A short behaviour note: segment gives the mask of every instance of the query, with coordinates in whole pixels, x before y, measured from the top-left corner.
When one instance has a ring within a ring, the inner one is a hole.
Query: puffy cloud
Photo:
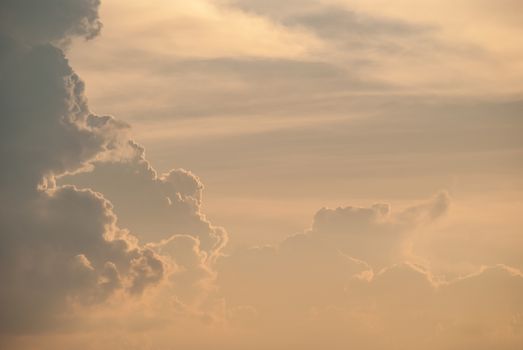
[[[0,270],[2,274],[0,334],[27,333],[61,326],[78,314],[71,311],[76,308],[103,303],[113,298],[142,295],[149,287],[169,279],[175,286],[175,291],[188,300],[192,284],[184,289],[175,285],[192,281],[195,290],[199,290],[198,280],[213,280],[209,262],[218,255],[226,240],[225,231],[212,226],[199,211],[202,185],[195,176],[185,170],[174,170],[159,178],[145,159],[143,150],[128,138],[128,125],[108,116],[99,116],[90,112],[84,92],[84,84],[71,68],[63,53],[55,44],[76,35],[93,37],[100,28],[97,10],[99,1],[77,1],[21,2],[5,1],[1,6],[3,33],[0,42],[3,48],[0,58],[0,101],[2,118],[0,122],[0,158],[3,164],[0,185],[1,228],[0,233]],[[56,185],[56,178],[102,166],[105,161],[115,167],[122,179],[121,189],[130,193],[136,188],[135,183],[141,186],[140,196],[116,200],[126,214],[125,227],[143,232],[144,243],[164,239],[162,243],[145,244],[123,227],[113,211],[113,206],[101,193],[64,184]],[[143,213],[127,212],[125,200],[134,200],[136,208],[146,208]],[[152,228],[147,224],[163,219],[162,226]],[[134,215],[140,215],[141,220],[126,220]],[[170,236],[183,233],[190,236]]]
[[[141,293],[146,286],[157,283],[163,278],[166,267],[164,262],[153,250],[139,246],[136,238],[117,226],[111,204],[98,193],[69,186],[58,187],[54,184],[56,176],[82,169],[95,159],[107,157],[125,144],[127,126],[110,117],[94,115],[88,110],[83,83],[73,71],[59,49],[49,44],[38,44],[32,47],[20,46],[15,42],[11,42],[7,51],[3,52],[0,82],[0,97],[3,117],[0,128],[1,157],[3,166],[0,182],[2,219],[0,260],[3,280],[0,298],[4,311],[0,324],[1,331],[27,331],[45,327],[54,327],[55,322],[64,316],[68,306],[76,303],[89,304],[101,302],[118,290],[125,290],[132,294]]]
[[[83,93],[84,84],[69,66],[62,52],[57,48],[50,45],[38,45],[27,49],[12,44],[9,50],[3,54],[2,74],[0,84],[0,99],[4,117],[0,122],[0,133],[1,153],[5,168],[0,179],[0,185],[3,191],[32,191],[44,180],[49,180],[53,176],[80,169],[90,160],[107,151],[117,148],[126,125],[107,116],[101,117],[90,113]]]
[[[195,175],[188,171],[181,169],[175,169],[159,176],[145,158],[144,149],[133,142],[128,145],[130,149],[128,158],[118,161],[95,162],[93,171],[64,178],[61,182],[69,182],[79,186],[91,188],[104,194],[114,205],[120,224],[131,229],[141,239],[145,241],[156,241],[165,240],[174,235],[183,235],[188,234],[198,239],[199,248],[206,252],[210,259],[214,259],[227,241],[227,235],[223,229],[212,225],[201,212],[201,207],[203,184]],[[113,179],[120,179],[116,183]]]
[[[42,192],[29,200],[2,202],[2,228],[0,256],[3,284],[0,294],[0,304],[4,305],[0,325],[1,331],[27,331],[45,327],[54,327],[55,323],[66,316],[67,306],[74,303],[89,304],[101,302],[118,290],[126,290],[132,294],[141,293],[146,286],[160,282],[165,272],[165,262],[153,250],[139,246],[136,239],[126,231],[118,228],[109,203],[101,195],[89,190],[78,190],[70,185]]]
[[[175,271],[170,276],[170,292],[171,296],[175,296],[181,304],[189,307],[196,306],[195,311],[199,304],[206,302],[206,297],[214,292],[215,287],[214,282],[216,277],[208,258],[208,253],[201,248],[199,239],[190,235],[174,235],[170,239],[163,241],[157,246],[157,250],[163,255],[171,257],[175,266]]]
[[[350,207],[331,209],[321,209],[315,216],[311,229],[302,234],[291,236],[278,245],[238,250],[220,261],[218,283],[230,309],[230,320],[240,328],[245,327],[261,338],[261,334],[269,334],[278,341],[260,340],[259,349],[292,346],[312,350],[321,345],[336,349],[351,346],[363,349],[394,347],[413,349],[421,347],[445,349],[499,347],[505,349],[515,349],[522,344],[521,324],[523,277],[520,271],[503,265],[483,268],[477,272],[457,278],[434,275],[427,266],[412,262],[419,260],[409,247],[417,232],[425,229],[449,209],[449,196],[444,191],[430,200],[408,208],[395,215],[385,203],[364,208]],[[249,310],[246,317],[237,316],[236,310]]]
[[[409,252],[410,234],[421,225],[430,223],[445,214],[450,204],[450,200],[447,192],[442,192],[429,201],[410,207],[395,215],[391,215],[389,204],[376,204],[368,208],[349,207],[333,209],[324,208],[316,213],[310,232],[304,235],[311,235],[315,239],[321,239],[333,244],[331,248],[336,248],[343,253],[368,262],[377,270],[395,263],[402,261]],[[288,241],[293,240],[292,236]]]
[[[444,213],[440,208],[448,205],[448,194],[442,193],[424,204],[411,207],[396,215],[391,215],[389,206],[385,204],[377,204],[367,208],[349,207],[333,209],[322,208],[315,216],[311,229],[304,233],[290,236],[278,245],[241,250],[219,261],[218,280],[226,299],[232,306],[249,305],[259,310],[260,314],[272,311],[272,316],[282,317],[293,306],[300,304],[300,312],[305,312],[307,308],[335,304],[343,299],[345,285],[355,276],[362,279],[371,279],[375,272],[393,264],[408,260],[410,255],[409,249],[410,233],[419,226],[419,219],[429,214],[433,220],[438,217],[430,214],[438,207],[438,214]]]

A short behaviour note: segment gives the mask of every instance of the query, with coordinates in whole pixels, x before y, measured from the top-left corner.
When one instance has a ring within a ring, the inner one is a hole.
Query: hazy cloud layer
[[[407,0],[392,6],[377,6],[381,1],[362,2],[358,1],[225,1],[213,2],[197,0],[189,4],[182,1],[163,2],[155,4],[131,3],[115,0],[104,5],[108,31],[102,38],[74,46],[70,56],[81,73],[89,76],[89,96],[96,107],[116,115],[125,115],[126,120],[190,119],[196,116],[207,117],[249,116],[254,119],[277,116],[288,118],[311,114],[318,116],[335,113],[348,115],[352,106],[371,100],[373,106],[395,103],[395,99],[437,98],[444,103],[467,104],[471,96],[482,102],[507,94],[517,100],[521,90],[516,78],[520,71],[517,61],[518,53],[500,51],[490,45],[508,40],[492,40],[487,43],[461,37],[458,28],[449,34],[447,28],[467,22],[471,28],[468,32],[480,34],[476,17],[466,21],[459,17],[468,8],[460,3],[452,14],[454,20],[450,25],[442,14],[448,8],[431,1],[427,6],[435,11],[418,16],[420,5]],[[504,38],[513,38],[519,31],[512,27]],[[488,38],[497,33],[488,31],[481,38]],[[403,13],[389,13],[393,10],[404,9]],[[198,45],[194,45],[193,37],[198,37]],[[483,10],[484,3],[476,9]],[[126,40],[131,35],[135,40]]]
[[[523,276],[520,271],[503,265],[486,268],[457,279],[446,279],[432,273],[425,266],[415,263],[419,257],[409,248],[414,236],[443,215],[448,210],[449,200],[444,193],[433,199],[395,214],[391,213],[388,205],[378,204],[368,208],[351,207],[320,210],[316,215],[311,229],[303,234],[293,235],[278,245],[241,250],[224,259],[219,267],[219,283],[232,311],[232,321],[247,325],[263,344],[253,346],[257,349],[294,347],[309,349],[325,346],[335,349],[341,349],[351,346],[363,349],[371,349],[387,347],[413,349],[421,347],[451,349],[463,347],[487,349],[494,346],[505,349],[516,349],[522,342],[520,315],[523,306],[520,294],[523,287]],[[494,300],[494,295],[504,296],[500,302]],[[272,339],[263,338],[262,334],[273,334]]]
[[[283,3],[270,1],[232,1],[231,4],[243,10],[271,18],[287,26],[294,27],[303,27],[328,40],[338,41],[346,45],[348,49],[355,50],[369,48],[387,50],[392,50],[396,47],[392,38],[414,37],[425,34],[431,27],[427,25],[418,25],[397,19],[376,16],[358,12],[340,4],[318,1],[292,1]],[[425,41],[430,37],[425,36]]]

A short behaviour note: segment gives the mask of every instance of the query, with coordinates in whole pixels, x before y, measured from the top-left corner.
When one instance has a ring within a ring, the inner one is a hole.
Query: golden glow
[[[523,29],[521,0],[439,0],[169,0],[149,1],[101,0],[102,32],[97,36],[96,3],[82,0],[58,6],[34,1],[34,11],[15,4],[0,5],[1,30],[6,32],[8,55],[0,55],[0,94],[5,121],[0,128],[6,175],[0,176],[0,272],[6,279],[0,287],[0,325],[0,349],[185,349],[189,350],[486,349],[514,350],[523,348],[523,118]]]

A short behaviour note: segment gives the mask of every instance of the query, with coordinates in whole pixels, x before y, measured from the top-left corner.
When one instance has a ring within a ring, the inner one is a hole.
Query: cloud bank
[[[175,270],[185,269],[199,274],[208,268],[206,264],[223,247],[225,232],[214,228],[199,213],[201,184],[191,173],[181,170],[174,170],[159,179],[143,157],[143,150],[129,139],[126,124],[108,116],[99,116],[90,112],[84,92],[84,84],[71,68],[61,49],[54,45],[75,36],[90,38],[96,35],[101,27],[97,12],[99,1],[27,1],[2,3],[3,26],[0,89],[2,112],[0,135],[3,169],[0,179],[2,218],[0,258],[3,281],[0,296],[3,311],[0,320],[0,333],[29,332],[58,327],[67,320],[73,307],[99,304],[118,294],[138,297],[149,287],[158,284]],[[146,187],[133,201],[143,207],[143,200],[149,201],[142,216],[157,215],[150,220],[171,219],[161,227],[136,226],[132,221],[125,229],[118,225],[112,205],[101,193],[68,185],[56,185],[56,179],[67,174],[85,171],[104,161],[114,165],[119,173],[114,175],[128,180],[126,190],[135,188],[133,180]],[[173,248],[171,254],[161,256],[158,251],[168,251],[169,245],[178,242],[187,249]],[[142,241],[128,231],[128,227],[141,232]],[[189,234],[188,238],[171,237],[176,234]],[[143,243],[155,241],[162,242],[149,246]],[[201,260],[190,261],[191,255]]]

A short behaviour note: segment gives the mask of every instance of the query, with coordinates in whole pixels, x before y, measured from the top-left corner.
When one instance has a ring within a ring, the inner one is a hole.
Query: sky
[[[522,1],[515,0],[286,0],[155,0],[4,0],[0,5],[0,146],[3,171],[0,180],[0,344],[3,349],[251,349],[255,350],[380,349],[521,349],[523,345],[523,49]]]

